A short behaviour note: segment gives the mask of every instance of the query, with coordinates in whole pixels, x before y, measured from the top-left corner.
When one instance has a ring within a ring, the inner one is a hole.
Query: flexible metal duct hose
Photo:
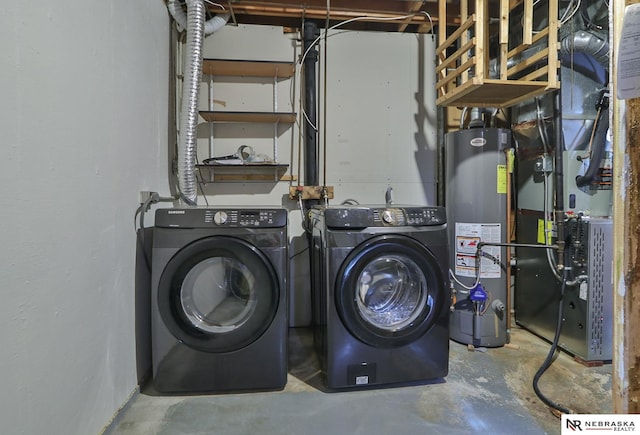
[[[230,18],[231,14],[229,13],[225,13],[223,14],[217,15],[205,22],[204,30],[205,36],[213,33],[224,27]]]
[[[560,42],[560,58],[570,58],[572,53],[583,53],[589,55],[607,71],[609,68],[609,44],[607,40],[601,38],[595,34],[584,30],[580,30],[563,38]],[[533,56],[545,47],[539,44],[526,50],[518,57],[512,57],[507,60],[507,69],[511,68],[523,60]],[[490,78],[495,79],[499,78],[500,71],[500,67],[496,59],[490,59],[489,74]]]
[[[187,28],[187,15],[178,0],[168,0],[167,5],[169,12],[178,24],[178,29],[182,31]],[[222,13],[215,16],[205,22],[204,27],[205,36],[211,34],[217,31],[225,25],[230,18],[230,13]]]
[[[607,41],[593,33],[581,30],[561,40],[561,57],[570,56],[572,52],[582,52],[590,55],[606,69],[609,67],[609,45]]]
[[[181,107],[181,126],[178,150],[178,158],[177,171],[180,194],[181,198],[189,205],[196,205],[197,192],[196,185],[196,157],[198,110],[198,97],[202,72],[202,50],[204,35],[205,7],[202,0],[187,0],[187,14],[186,55],[184,73],[182,102]]]

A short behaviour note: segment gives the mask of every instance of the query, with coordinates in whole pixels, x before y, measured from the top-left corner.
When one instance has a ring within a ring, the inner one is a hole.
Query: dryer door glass
[[[225,257],[213,257],[202,261],[189,270],[182,284],[180,295],[182,310],[193,326],[205,332],[218,333],[228,332],[243,325],[251,316],[255,310],[257,298],[255,290],[256,286],[255,277],[249,268],[244,264],[233,258]]]
[[[410,326],[425,309],[425,305],[433,306],[432,296],[428,292],[427,283],[424,273],[416,263],[409,258],[396,255],[383,255],[372,260],[364,267],[357,280],[356,302],[359,310],[364,319],[375,327],[390,331],[396,331]]]
[[[164,323],[174,336],[183,343],[197,349],[212,352],[228,352],[243,348],[257,339],[268,329],[278,310],[281,292],[278,276],[269,258],[252,244],[237,238],[221,236],[214,236],[197,240],[185,247],[172,257],[163,270],[157,290],[158,308]]]

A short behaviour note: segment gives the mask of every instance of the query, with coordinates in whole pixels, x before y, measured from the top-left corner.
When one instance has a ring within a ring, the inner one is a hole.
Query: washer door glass
[[[392,332],[398,331],[406,328],[413,324],[425,309],[430,309],[433,305],[433,297],[429,292],[427,281],[424,273],[414,261],[406,256],[392,255],[383,255],[368,262],[357,278],[356,304],[363,318],[374,327]]]
[[[158,285],[158,308],[164,324],[179,341],[199,350],[214,352],[228,352],[243,348],[257,339],[268,329],[279,307],[280,289],[278,277],[272,264],[263,252],[245,240],[224,236],[215,236],[197,240],[177,252],[166,265]]]
[[[183,313],[194,327],[209,333],[222,333],[231,331],[243,325],[254,313],[257,300],[255,276],[247,266],[234,258],[226,257],[213,257],[202,261],[189,270],[181,286],[180,299]]]
[[[439,318],[445,302],[447,292],[444,273],[437,260],[428,248],[414,239],[406,236],[393,234],[373,237],[354,249],[343,263],[337,277],[335,291],[336,306],[342,322],[353,336],[372,346],[379,347],[394,347],[406,345],[424,335]]]

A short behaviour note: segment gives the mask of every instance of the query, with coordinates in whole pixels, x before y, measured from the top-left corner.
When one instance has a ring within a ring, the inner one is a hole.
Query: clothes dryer
[[[448,375],[450,292],[448,282],[448,242],[445,210],[440,207],[386,206],[329,206],[312,208],[309,213],[312,233],[312,276],[314,340],[328,389],[344,389],[409,383],[441,379]]]
[[[151,325],[153,385],[160,393],[194,393],[281,389],[285,386],[287,374],[287,317],[286,280],[288,268],[287,210],[275,208],[192,208],[160,209],[156,211],[152,255],[152,308]]]

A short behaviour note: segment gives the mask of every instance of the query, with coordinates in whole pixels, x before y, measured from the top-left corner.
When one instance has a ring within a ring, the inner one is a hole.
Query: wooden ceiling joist
[[[219,3],[232,12],[235,22],[241,24],[260,24],[279,25],[285,27],[299,28],[304,20],[316,20],[322,28],[328,17],[330,25],[349,20],[354,20],[340,27],[346,29],[417,33],[428,33],[433,31],[432,27],[438,24],[438,4],[436,0],[358,0],[354,1],[344,0],[308,0],[304,2],[288,0],[270,1],[232,0]],[[213,5],[209,5],[210,13],[219,13],[221,9]]]

